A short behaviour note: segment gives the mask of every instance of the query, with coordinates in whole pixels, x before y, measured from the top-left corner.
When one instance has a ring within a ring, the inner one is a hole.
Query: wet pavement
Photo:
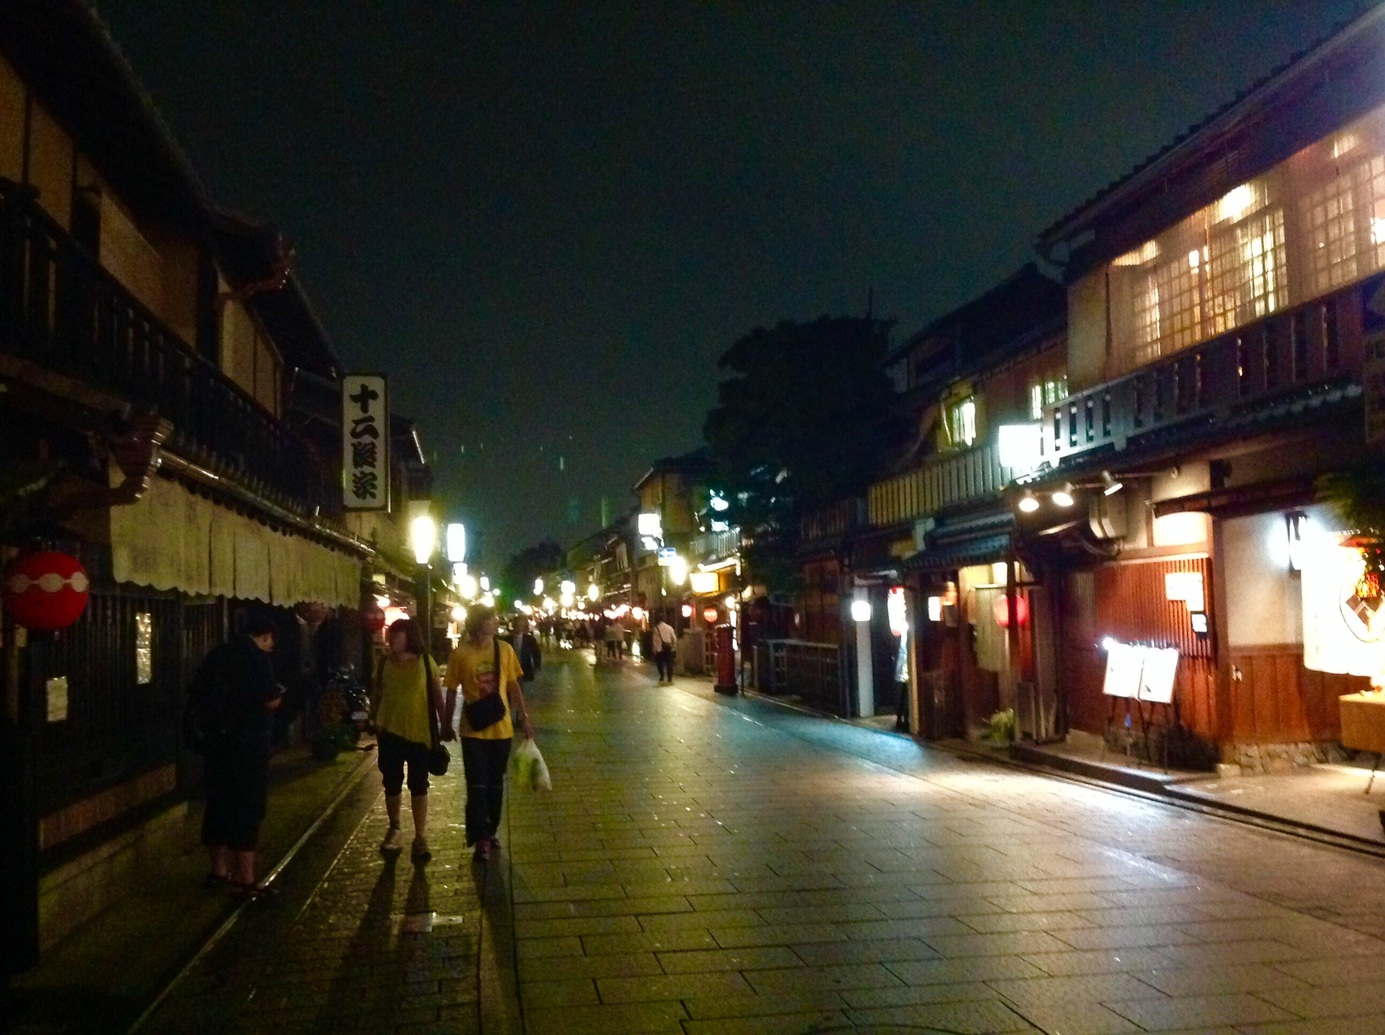
[[[460,764],[434,788],[433,860],[420,867],[378,855],[386,820],[373,777],[335,823],[340,832],[286,867],[278,900],[247,907],[142,1024],[141,1031],[642,1032],[1170,1032],[1271,1035],[1377,1033],[1385,976],[1375,971],[1385,946],[1385,861],[1103,786],[1055,778],[785,708],[761,698],[717,696],[701,681],[660,688],[643,668],[592,669],[589,655],[558,656],[528,693],[555,790],[511,790],[499,858],[476,865],[462,847]]]

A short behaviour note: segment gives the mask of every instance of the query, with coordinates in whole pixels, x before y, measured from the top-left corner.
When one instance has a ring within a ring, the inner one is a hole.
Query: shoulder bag
[[[493,637],[493,669],[496,681],[495,691],[463,706],[463,710],[467,723],[473,732],[479,732],[499,722],[505,716],[505,704],[501,695],[504,689],[500,662],[499,639]]]
[[[450,764],[450,753],[441,740],[438,719],[431,692],[432,658],[425,653],[424,657],[425,679],[425,688],[431,735],[431,742],[427,759],[427,770],[433,776],[444,776]]]

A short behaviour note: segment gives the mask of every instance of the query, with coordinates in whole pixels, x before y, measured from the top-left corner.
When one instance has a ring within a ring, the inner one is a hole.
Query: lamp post
[[[410,530],[411,543],[417,563],[421,566],[424,583],[424,590],[421,610],[424,624],[424,637],[430,655],[432,651],[431,593],[432,595],[430,561],[436,545],[437,533],[437,525],[430,514],[420,514],[411,521]]]

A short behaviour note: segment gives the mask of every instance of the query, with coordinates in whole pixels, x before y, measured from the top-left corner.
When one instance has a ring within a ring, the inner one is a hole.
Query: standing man
[[[521,614],[515,617],[512,623],[511,634],[508,641],[515,651],[523,672],[522,680],[526,683],[531,682],[541,668],[542,661],[540,648],[538,640],[530,629],[528,616]]]
[[[194,684],[206,730],[204,765],[206,803],[201,838],[209,857],[208,887],[223,885],[253,899],[267,892],[255,877],[259,829],[266,813],[268,782],[267,777],[273,714],[282,703],[282,688],[276,683],[270,655],[275,645],[275,625],[267,612],[251,612],[242,634],[213,649],[203,661]]]
[[[666,617],[661,615],[652,632],[652,641],[654,658],[659,676],[659,685],[671,685],[673,680],[673,669],[677,638],[676,632],[668,622]]]

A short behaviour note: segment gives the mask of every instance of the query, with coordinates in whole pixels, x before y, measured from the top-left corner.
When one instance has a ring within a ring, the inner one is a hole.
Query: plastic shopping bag
[[[530,790],[552,790],[551,780],[547,767],[535,742],[527,738],[522,740],[512,753],[511,764],[512,775],[516,784]]]

